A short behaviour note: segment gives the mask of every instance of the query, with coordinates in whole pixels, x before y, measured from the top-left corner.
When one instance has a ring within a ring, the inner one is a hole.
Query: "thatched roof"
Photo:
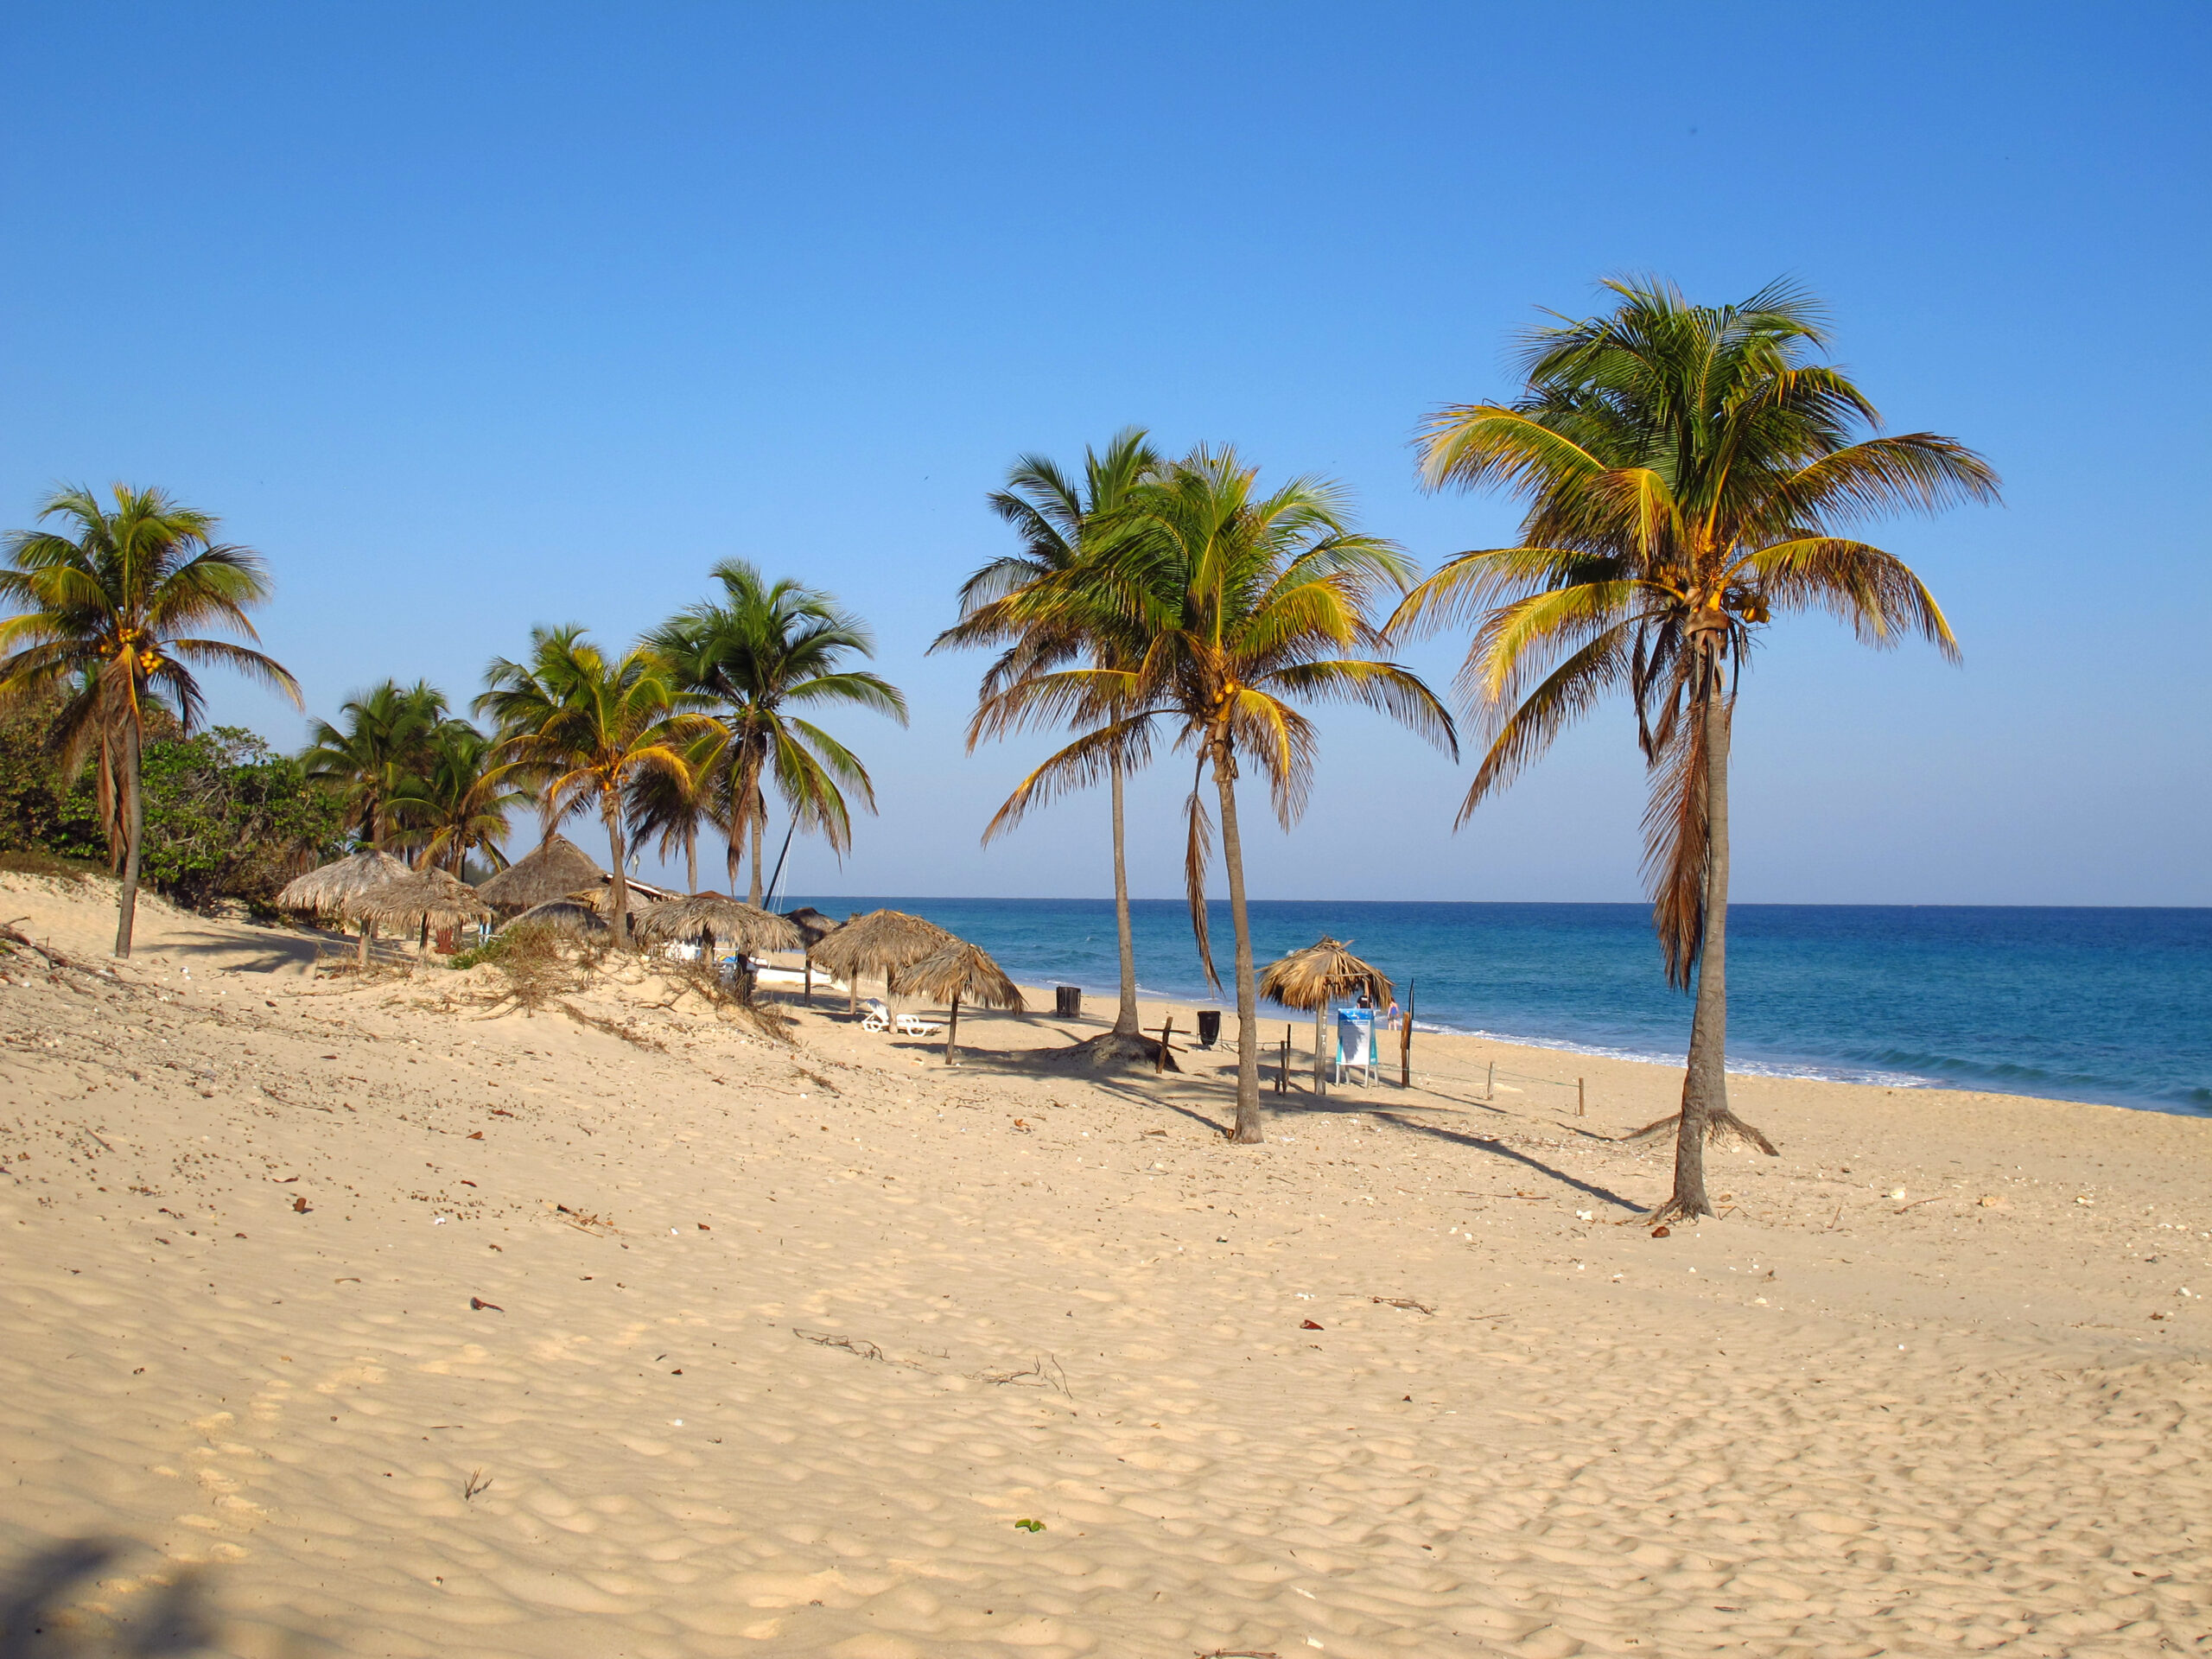
[[[1331,997],[1351,997],[1364,988],[1377,1005],[1387,1004],[1392,997],[1392,983],[1378,970],[1351,953],[1348,943],[1325,937],[1311,947],[1294,952],[1264,967],[1257,987],[1262,995],[1291,1008],[1318,1011],[1325,1007]]]
[[[994,1008],[1024,1011],[1027,1006],[1020,990],[988,954],[973,944],[952,938],[924,958],[898,970],[899,988],[938,1002],[960,1001]]]
[[[502,933],[523,928],[543,928],[565,936],[577,938],[600,938],[610,932],[608,924],[594,907],[564,898],[537,906],[510,918],[498,931]]]
[[[644,943],[698,939],[710,934],[715,942],[750,954],[798,948],[801,931],[785,918],[739,901],[728,895],[710,891],[652,905],[637,924],[637,937]]]
[[[651,909],[681,896],[630,877],[626,882],[627,892],[626,911],[634,927]],[[576,902],[591,905],[604,917],[612,917],[613,887],[612,880],[602,874],[598,880],[564,896]]]
[[[330,916],[342,912],[347,904],[375,887],[411,874],[403,861],[378,850],[367,849],[324,865],[292,880],[277,893],[278,906]]]
[[[782,913],[785,918],[798,928],[801,936],[801,948],[810,951],[824,938],[841,925],[831,918],[811,906],[803,906]]]
[[[812,948],[813,959],[835,975],[849,981],[861,974],[891,976],[955,939],[949,931],[923,918],[886,908],[857,917],[826,935]]]
[[[477,890],[483,900],[503,912],[520,912],[559,899],[605,879],[605,872],[574,842],[557,834],[506,869],[487,879]]]
[[[453,925],[458,923],[488,919],[493,913],[474,889],[442,870],[433,868],[378,886],[347,904],[343,912],[350,919],[365,920],[395,928]]]

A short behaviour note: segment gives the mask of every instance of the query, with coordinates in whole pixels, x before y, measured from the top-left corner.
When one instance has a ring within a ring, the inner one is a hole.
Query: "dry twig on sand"
[[[1376,1305],[1388,1306],[1410,1311],[1416,1311],[1425,1315],[1433,1315],[1434,1308],[1408,1298],[1372,1296],[1370,1300]]]

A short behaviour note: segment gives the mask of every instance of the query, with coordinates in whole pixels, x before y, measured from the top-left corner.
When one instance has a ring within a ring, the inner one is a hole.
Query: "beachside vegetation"
[[[1048,458],[1032,454],[1019,459],[988,505],[1021,538],[1020,550],[992,559],[972,574],[960,590],[961,620],[938,636],[930,650],[997,645],[1002,648],[983,677],[967,741],[970,753],[984,738],[1003,738],[1026,723],[1032,706],[1019,687],[1053,667],[1082,658],[1103,668],[1125,667],[1143,645],[1142,629],[1085,579],[1084,552],[1105,542],[1140,483],[1158,473],[1162,461],[1141,428],[1117,432],[1103,452],[1087,448],[1080,484]],[[1135,956],[1126,863],[1125,779],[1150,760],[1150,725],[1122,718],[1128,711],[1103,704],[1065,709],[1080,731],[1075,744],[1029,776],[984,829],[984,844],[1016,826],[1031,806],[1048,798],[1060,779],[1103,772],[1109,787],[1114,899],[1119,960],[1119,999],[1110,1038],[1127,1043],[1140,1039]]]
[[[282,665],[243,640],[258,643],[247,612],[266,601],[270,590],[264,562],[251,549],[217,542],[214,516],[179,504],[162,490],[117,484],[109,506],[86,487],[60,490],[42,504],[38,519],[54,527],[17,531],[7,536],[0,595],[16,613],[0,621],[0,700],[60,691],[64,698],[52,732],[62,777],[72,779],[91,758],[105,833],[121,846],[116,957],[130,956],[144,842],[143,765],[149,716],[163,709],[187,735],[200,723],[204,701],[194,668],[228,666],[300,702],[297,683]]]
[[[1702,1160],[1708,1136],[1727,1131],[1767,1144],[1729,1111],[1725,1072],[1729,741],[1745,667],[1777,616],[1815,610],[1837,617],[1877,649],[1916,635],[1955,660],[1957,643],[1934,597],[1901,559],[1847,533],[1870,518],[1997,499],[1999,480],[1986,461],[1955,439],[1924,431],[1885,435],[1872,401],[1821,354],[1830,341],[1821,307],[1796,285],[1776,283],[1736,305],[1696,306],[1663,282],[1611,282],[1611,311],[1531,331],[1522,344],[1523,388],[1510,403],[1452,405],[1429,418],[1421,444],[1421,478],[1431,489],[1501,487],[1528,499],[1517,546],[1464,552],[1408,594],[1389,626],[1396,637],[1461,624],[1474,631],[1459,687],[1489,741],[1458,822],[1539,758],[1559,732],[1616,692],[1628,695],[1649,776],[1644,861],[1668,980],[1696,993],[1685,1084],[1677,1128],[1674,1192],[1652,1220],[1711,1215]]]

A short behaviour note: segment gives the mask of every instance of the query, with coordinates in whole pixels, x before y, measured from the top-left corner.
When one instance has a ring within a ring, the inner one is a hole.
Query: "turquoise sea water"
[[[1736,1070],[1913,1085],[1980,1089],[2193,1113],[2212,1113],[2212,909],[1756,906],[1730,910],[1730,1062]],[[1256,957],[1262,963],[1326,934],[1346,939],[1403,988],[1416,982],[1420,1026],[1593,1052],[1679,1062],[1688,1037],[1689,998],[1665,988],[1647,906],[1630,905],[1448,904],[1270,901],[1251,906]],[[834,918],[884,905],[923,915],[986,947],[1015,978],[1027,983],[1067,982],[1110,995],[1118,981],[1110,901],[874,898],[812,899],[795,894],[780,906],[811,903]],[[1205,1005],[1212,1001],[1197,960],[1184,905],[1142,900],[1133,906],[1139,979],[1145,992]],[[1227,983],[1232,934],[1226,905],[1215,906],[1211,922],[1217,963]]]

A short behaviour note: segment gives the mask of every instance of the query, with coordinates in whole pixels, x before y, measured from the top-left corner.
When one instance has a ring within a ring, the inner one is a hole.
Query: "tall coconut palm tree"
[[[1980,457],[1953,439],[1925,432],[1883,436],[1875,406],[1842,372],[1815,359],[1828,342],[1821,308],[1795,286],[1775,283],[1736,306],[1696,307],[1662,282],[1609,282],[1618,303],[1610,314],[1532,332],[1524,349],[1525,390],[1513,404],[1451,406],[1429,419],[1421,443],[1423,480],[1431,488],[1503,486],[1529,499],[1518,546],[1461,554],[1414,589],[1390,623],[1394,633],[1471,619],[1476,630],[1459,682],[1492,739],[1459,813],[1459,822],[1541,753],[1559,731],[1616,690],[1630,695],[1650,776],[1644,864],[1669,984],[1696,988],[1671,1195],[1652,1219],[1709,1216],[1702,1161],[1707,1138],[1726,1130],[1773,1148],[1729,1111],[1726,1087],[1726,926],[1729,876],[1728,764],[1733,709],[1749,655],[1777,614],[1826,610],[1876,648],[1916,633],[1955,660],[1953,632],[1922,581],[1897,556],[1841,532],[1869,517],[1997,499],[1998,477]]]
[[[65,776],[74,777],[96,744],[111,769],[124,848],[115,956],[130,955],[143,832],[142,762],[149,713],[165,705],[187,732],[200,721],[204,700],[193,667],[218,664],[232,668],[300,702],[297,684],[287,671],[259,650],[195,632],[210,628],[258,642],[246,612],[269,597],[265,565],[253,550],[214,541],[217,518],[177,504],[163,492],[117,484],[111,510],[86,488],[63,489],[44,503],[38,518],[62,522],[71,533],[34,529],[10,533],[4,543],[10,567],[0,574],[0,599],[17,611],[0,625],[0,698],[70,688],[54,733]]]
[[[494,658],[486,670],[487,690],[475,700],[476,711],[494,721],[499,751],[519,774],[539,781],[543,820],[550,828],[596,804],[607,832],[611,858],[612,931],[617,941],[627,941],[627,861],[624,830],[624,796],[637,778],[655,772],[688,777],[684,746],[696,734],[699,718],[683,712],[667,665],[658,656],[640,647],[612,660],[585,639],[583,627],[535,628],[526,661]]]
[[[507,835],[511,811],[531,799],[529,791],[515,787],[515,767],[499,761],[496,742],[465,720],[440,721],[429,734],[429,753],[418,770],[405,776],[384,807],[389,821],[397,827],[397,841],[417,853],[418,868],[441,867],[461,877],[470,855],[477,855],[493,869],[504,868],[508,861],[499,846]]]
[[[664,859],[680,851],[684,861],[686,893],[698,893],[697,842],[702,823],[719,822],[715,766],[727,746],[721,731],[716,727],[696,737],[685,749],[688,774],[681,776],[661,770],[645,772],[632,781],[628,798],[629,834],[632,846],[653,838],[658,854]]]
[[[359,837],[381,850],[391,829],[388,803],[428,771],[435,754],[436,736],[448,714],[446,694],[422,680],[404,690],[390,679],[341,703],[337,725],[317,719],[310,722],[308,747],[301,757],[311,776],[336,788]]]
[[[989,506],[1022,538],[1020,551],[995,559],[976,571],[960,590],[961,621],[941,634],[930,649],[997,645],[1004,648],[984,676],[967,741],[970,753],[984,737],[1004,737],[1023,720],[1024,704],[1002,695],[1015,682],[1082,657],[1104,668],[1119,665],[1142,649],[1142,635],[1081,579],[1084,549],[1104,538],[1138,484],[1160,468],[1160,459],[1141,429],[1115,434],[1103,452],[1088,448],[1080,485],[1047,458],[1025,455],[1010,470],[1005,488],[989,496]],[[1124,721],[1109,707],[1099,712],[1122,737],[1099,757],[1109,788],[1114,897],[1121,982],[1114,1036],[1132,1039],[1140,1034],[1126,861],[1125,778],[1149,760],[1149,724]],[[1033,772],[983,832],[985,844],[1010,829],[1045,797]]]
[[[1266,777],[1277,818],[1287,829],[1299,817],[1309,793],[1319,735],[1293,701],[1342,701],[1381,711],[1456,755],[1452,717],[1420,679],[1402,666],[1369,656],[1382,642],[1370,619],[1379,592],[1404,590],[1411,566],[1395,544],[1351,530],[1341,493],[1329,483],[1302,477],[1262,494],[1256,472],[1229,449],[1199,449],[1136,486],[1109,537],[1092,550],[1094,603],[1119,609],[1143,639],[1121,663],[1052,670],[1021,678],[1006,689],[1007,717],[1091,724],[1092,729],[1032,774],[1031,792],[1092,780],[1102,760],[1160,720],[1196,757],[1196,778],[1187,804],[1186,891],[1201,963],[1216,988],[1205,892],[1214,830],[1204,796],[1209,779],[1216,798],[1235,936],[1235,981],[1240,1026],[1235,1141],[1253,1144],[1264,1139],[1259,1095],[1255,985],[1236,789],[1243,757]]]
[[[668,664],[691,708],[711,710],[723,740],[709,763],[714,815],[728,838],[728,868],[732,888],[748,839],[751,856],[750,903],[763,901],[762,842],[767,783],[772,781],[800,827],[818,832],[840,856],[850,843],[850,810],[844,791],[852,791],[867,810],[875,808],[868,772],[851,751],[795,711],[819,705],[842,703],[868,709],[906,723],[904,696],[880,675],[842,665],[849,658],[873,656],[873,639],[859,619],[838,608],[833,596],[787,579],[768,583],[750,563],[731,559],[712,568],[723,595],[683,610],[648,636],[645,645]]]

